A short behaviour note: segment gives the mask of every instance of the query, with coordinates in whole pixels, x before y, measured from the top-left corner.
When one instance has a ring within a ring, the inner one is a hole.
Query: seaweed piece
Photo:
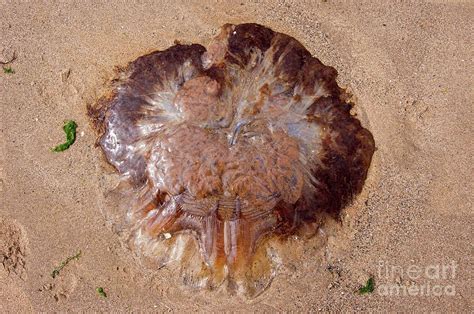
[[[52,149],[52,151],[57,152],[61,152],[67,149],[75,142],[76,136],[76,131],[77,125],[75,121],[71,120],[67,121],[66,121],[63,127],[63,129],[66,134],[66,142],[58,145]]]
[[[97,287],[96,290],[98,294],[102,297],[107,298],[107,295],[103,288],[104,287]]]
[[[16,72],[10,67],[3,67],[3,70],[5,74],[13,74]]]
[[[364,294],[371,293],[374,291],[375,287],[375,283],[373,278],[371,276],[367,281],[365,285],[358,289],[359,294],[363,295]]]
[[[64,267],[71,261],[75,259],[78,260],[82,253],[80,250],[78,253],[74,255],[69,257],[65,260],[57,267],[53,270],[51,274],[52,278],[55,278]]]

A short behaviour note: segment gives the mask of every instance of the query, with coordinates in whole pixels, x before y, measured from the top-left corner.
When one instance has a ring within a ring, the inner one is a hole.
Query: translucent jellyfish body
[[[172,264],[179,265],[184,283],[194,287],[213,289],[220,287],[251,297],[263,292],[274,276],[278,252],[271,245],[272,241],[317,228],[317,222],[324,213],[337,214],[363,186],[374,150],[373,136],[350,113],[351,105],[345,102],[346,95],[336,82],[337,71],[315,58],[294,38],[255,24],[226,25],[207,48],[197,44],[175,46],[140,57],[121,70],[110,94],[101,98],[89,112],[99,136],[98,142],[107,160],[119,172],[121,183],[108,196],[122,233],[127,235],[127,244],[140,256],[157,268]]]

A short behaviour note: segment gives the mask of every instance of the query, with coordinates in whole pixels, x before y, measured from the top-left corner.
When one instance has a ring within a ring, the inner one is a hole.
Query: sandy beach
[[[0,62],[5,63],[0,74],[0,284],[0,312],[112,311],[117,312],[190,311],[403,311],[472,312],[473,308],[473,165],[473,29],[474,3],[469,1],[339,1],[332,0],[292,1],[16,1],[0,0]],[[114,231],[104,211],[104,194],[114,183],[116,176],[111,168],[106,166],[87,116],[87,107],[107,91],[107,82],[114,77],[114,67],[123,66],[144,54],[172,46],[175,41],[207,45],[223,23],[258,23],[296,38],[316,57],[339,72],[338,83],[353,95],[354,113],[374,136],[376,149],[363,191],[342,213],[340,222],[328,221],[314,238],[305,241],[296,239],[289,241],[294,248],[291,262],[283,265],[267,291],[251,301],[222,292],[183,289],[178,276],[169,269],[148,269],[139,264]],[[63,122],[72,119],[78,123],[77,141],[63,153],[52,153],[51,148],[64,141]],[[370,278],[374,279],[375,291],[362,295],[357,291]],[[74,257],[54,276],[50,275],[69,257]],[[100,286],[107,296],[96,291]]]

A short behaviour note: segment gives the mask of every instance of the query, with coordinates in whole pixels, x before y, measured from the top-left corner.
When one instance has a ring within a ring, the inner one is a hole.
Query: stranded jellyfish
[[[258,295],[268,286],[274,276],[278,253],[271,242],[315,230],[323,214],[336,215],[363,186],[374,150],[373,137],[350,112],[351,107],[343,90],[336,83],[337,70],[324,65],[292,37],[255,24],[226,25],[207,48],[199,44],[185,45],[177,44],[163,51],[157,51],[140,57],[118,72],[111,91],[88,110],[99,136],[98,142],[107,160],[120,175],[120,183],[107,197],[119,230],[133,251],[150,265],[157,268],[172,264],[177,265],[185,284],[195,287],[213,289],[221,286],[250,297]]]

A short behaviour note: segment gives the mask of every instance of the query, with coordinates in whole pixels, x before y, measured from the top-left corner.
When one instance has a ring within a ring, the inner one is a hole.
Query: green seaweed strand
[[[364,294],[371,293],[374,291],[375,287],[375,283],[373,277],[369,278],[365,286],[361,287],[358,292],[362,295]]]
[[[66,121],[63,127],[63,129],[66,134],[66,142],[58,145],[52,149],[52,151],[57,152],[61,152],[67,149],[75,142],[76,136],[76,131],[77,125],[75,121],[71,120],[67,121]]]
[[[98,294],[102,297],[107,298],[107,295],[105,291],[102,287],[97,287],[96,290]]]
[[[70,261],[79,259],[82,253],[80,250],[77,254],[69,257],[65,260],[61,262],[61,264],[52,271],[51,276],[53,278],[55,278],[60,272]]]

